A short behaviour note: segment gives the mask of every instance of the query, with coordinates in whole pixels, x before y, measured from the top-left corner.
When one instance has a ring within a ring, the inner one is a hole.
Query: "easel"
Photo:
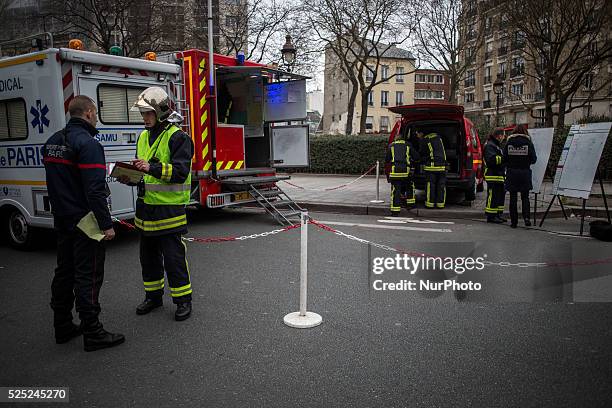
[[[596,177],[599,181],[600,186],[605,208],[607,217],[609,223],[612,223],[612,222],[608,205],[602,178],[600,175],[599,164],[596,171]],[[556,197],[557,198],[562,209],[566,221],[568,218],[566,214],[561,200],[559,195],[554,195],[551,200],[547,209],[539,225],[541,227],[548,214],[549,211]],[[583,236],[584,226],[584,222],[586,211],[586,203],[587,199],[582,198],[582,209],[581,220],[580,235]],[[537,192],[536,194],[536,206],[537,204]],[[535,210],[534,212],[534,218],[535,216]]]
[[[541,221],[540,222],[539,227],[542,227],[543,223],[547,216],[554,202],[555,198],[557,199],[562,210],[565,219],[567,220],[568,218],[567,213],[566,215],[565,209],[561,200],[560,195],[554,195],[551,200],[545,212]],[[538,193],[534,193],[535,195],[534,216],[534,224],[536,224],[536,218],[537,203]]]

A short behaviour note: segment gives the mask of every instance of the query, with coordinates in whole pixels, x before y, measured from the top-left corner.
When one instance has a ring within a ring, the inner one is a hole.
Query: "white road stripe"
[[[382,222],[389,222],[387,220],[398,222],[400,221],[406,223],[429,224],[454,224],[454,222],[444,221],[439,221],[424,219],[418,219],[406,217],[385,217],[385,220],[379,220],[377,221]]]
[[[318,221],[321,223],[327,225],[359,227],[366,228],[384,229],[399,230],[415,231],[430,232],[441,232],[448,233],[453,231],[449,229],[441,229],[429,228],[401,226],[382,225],[374,224],[365,224],[344,222],[326,221]]]

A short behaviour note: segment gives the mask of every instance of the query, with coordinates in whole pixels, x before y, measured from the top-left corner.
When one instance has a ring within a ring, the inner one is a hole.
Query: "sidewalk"
[[[390,185],[383,176],[380,180],[380,198],[385,203],[379,204],[369,202],[376,199],[376,177],[368,176],[356,181],[358,176],[309,174],[293,174],[288,182],[279,182],[278,185],[295,201],[309,210],[337,212],[357,214],[388,215],[389,211]],[[447,205],[445,209],[429,209],[423,207],[423,191],[417,191],[417,208],[410,211],[415,216],[471,219],[484,217],[486,194],[486,188],[485,192],[477,193],[476,200],[470,205],[458,203],[461,199],[461,194],[449,194],[447,198]],[[597,181],[593,186],[591,196],[586,204],[586,215],[598,218],[605,218],[606,214],[599,184]],[[543,194],[538,195],[537,219],[539,220],[552,199],[552,182],[544,182],[542,188]],[[569,217],[572,212],[578,217],[582,211],[582,200],[562,197],[563,203]],[[558,200],[554,201],[548,216],[553,217],[559,217],[563,216]],[[612,205],[612,183],[604,183],[608,206]],[[530,194],[531,198],[531,212],[533,215],[534,194]],[[506,194],[506,210],[508,207],[509,195]],[[407,214],[404,209],[401,214]]]

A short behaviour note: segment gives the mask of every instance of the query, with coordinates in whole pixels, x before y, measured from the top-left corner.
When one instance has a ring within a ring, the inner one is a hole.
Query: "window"
[[[370,131],[370,133],[373,129],[373,117],[371,116],[367,116],[366,119],[366,131]]]
[[[523,93],[523,85],[522,83],[520,84],[512,84],[511,91],[512,94],[515,95],[522,95]]]
[[[381,106],[387,106],[389,105],[388,98],[389,92],[387,91],[381,91]]]
[[[469,103],[470,102],[474,102],[474,93],[472,92],[470,93],[466,93],[465,96],[465,101]]]
[[[415,99],[444,99],[444,92],[441,90],[434,90],[428,89],[426,90],[415,90]]]
[[[379,131],[382,132],[388,132],[389,130],[389,117],[387,116],[381,116],[380,119],[380,127]]]
[[[385,81],[388,80],[389,74],[389,66],[385,65],[382,65],[381,68],[381,79]]]
[[[374,105],[373,96],[373,92],[370,91],[368,94],[368,104],[369,106],[373,106]]]
[[[366,71],[365,76],[366,81],[371,82],[374,78],[374,67],[369,65],[368,64],[365,70]]]
[[[586,74],[583,81],[583,85],[586,90],[591,90],[593,89],[594,79],[594,75],[593,73],[590,73]]]
[[[404,67],[398,67],[400,66],[396,67],[396,83],[404,83]]]
[[[507,65],[504,61],[504,63],[500,63],[498,66],[498,77],[503,78],[507,77],[506,76],[507,69]]]
[[[442,84],[444,83],[444,79],[443,75],[435,75],[435,82],[437,83]]]
[[[404,104],[403,100],[403,96],[404,92],[402,91],[396,91],[396,106],[399,106]]]
[[[131,87],[102,84],[98,86],[98,101],[100,121],[105,124],[143,124],[142,117],[138,111],[131,111],[130,108],[137,98],[140,93],[147,88],[141,87]]]
[[[226,27],[230,28],[231,30],[236,31],[238,26],[238,17],[229,15],[227,16],[226,17]]]
[[[0,140],[13,140],[26,139],[28,135],[28,126],[25,102],[22,98],[18,99],[15,99],[0,101]]]

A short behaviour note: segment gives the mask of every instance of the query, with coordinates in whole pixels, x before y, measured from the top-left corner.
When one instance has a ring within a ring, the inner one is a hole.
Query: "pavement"
[[[291,175],[291,179],[286,182],[280,182],[279,186],[294,200],[310,210],[346,213],[365,215],[387,215],[389,211],[390,186],[382,176],[379,185],[379,199],[385,203],[372,203],[377,197],[377,184],[375,176],[366,176],[360,179],[356,176],[313,174],[303,174],[297,173]],[[470,204],[463,202],[463,195],[449,192],[446,209],[428,209],[423,206],[424,196],[423,191],[417,191],[417,199],[420,203],[417,208],[410,211],[402,210],[402,213],[417,216],[440,218],[467,219],[483,218],[486,198],[486,186],[485,191],[476,194],[476,199]],[[590,217],[599,218],[606,218],[606,213],[599,183],[594,183],[591,196],[587,201],[585,214]],[[540,220],[552,198],[552,182],[546,180],[542,186],[542,194],[538,194],[538,202],[536,216]],[[562,197],[563,203],[568,215],[574,214],[579,217],[582,213],[582,202],[578,199]],[[563,212],[558,200],[555,200],[547,217],[563,217]],[[612,183],[605,183],[604,187],[609,205],[612,205]],[[533,214],[535,195],[531,193],[531,213]],[[506,209],[509,208],[509,195],[506,193]]]
[[[484,270],[495,275],[500,295],[513,292],[524,299],[457,300],[456,293],[379,293],[370,289],[370,261],[392,253],[310,226],[309,231],[308,309],[323,316],[323,324],[309,330],[292,329],[283,324],[283,316],[298,309],[300,230],[224,243],[187,243],[194,295],[194,315],[186,322],[175,322],[168,293],[163,307],[146,316],[136,316],[134,308],[144,298],[138,258],[138,235],[120,230],[117,239],[108,244],[104,285],[101,292],[102,320],[107,329],[125,333],[127,342],[115,348],[85,354],[80,338],[63,345],[54,344],[49,290],[55,261],[54,238],[48,233],[35,252],[23,253],[0,245],[0,386],[69,386],[71,403],[54,405],[64,407],[463,407],[608,407],[612,396],[612,312],[609,286],[604,285],[610,267],[595,262],[610,255],[608,243],[561,233],[578,230],[578,220],[551,219],[545,230],[487,224],[481,221],[422,218],[391,220],[384,217],[312,212],[313,218],[354,237],[405,249],[453,251],[466,241],[478,255],[485,251],[491,261],[536,262],[578,261],[576,269],[564,269],[492,265]],[[278,229],[269,216],[257,211],[225,210],[191,212],[188,237],[222,237],[247,235]],[[39,403],[21,403],[14,406],[45,406]],[[579,263],[590,258],[592,266]]]

